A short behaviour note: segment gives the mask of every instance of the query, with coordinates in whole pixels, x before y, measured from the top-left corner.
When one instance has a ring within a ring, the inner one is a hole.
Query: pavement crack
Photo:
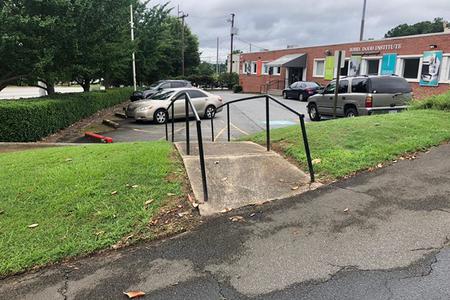
[[[433,258],[429,263],[427,266],[427,271],[422,273],[419,275],[409,276],[401,278],[398,280],[403,280],[415,278],[419,278],[426,277],[432,274],[433,270],[434,272],[433,265],[436,264],[438,262],[437,255],[441,252],[437,252],[433,254]]]
[[[67,300],[67,294],[69,282],[69,275],[71,272],[72,271],[68,269],[64,269],[63,272],[63,278],[64,282],[62,287],[58,289],[58,293],[62,296],[64,300]]]
[[[212,272],[208,270],[204,270],[203,272],[213,279],[213,280],[217,286],[217,291],[221,298],[222,299],[228,299],[224,294],[224,292],[221,285],[219,278],[216,277]]]

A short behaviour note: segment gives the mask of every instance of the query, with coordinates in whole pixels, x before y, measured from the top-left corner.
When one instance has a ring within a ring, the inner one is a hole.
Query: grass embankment
[[[152,238],[152,233],[147,229],[149,221],[169,199],[179,198],[182,192],[182,179],[178,180],[173,179],[183,176],[181,161],[174,159],[174,149],[169,143],[161,142],[120,144],[54,148],[0,154],[0,268],[0,276],[22,271],[31,267],[57,261],[67,257],[80,255],[111,246],[132,234],[138,235],[142,238]],[[150,204],[144,205],[149,199],[155,199]],[[29,228],[31,224],[38,224],[36,228]]]
[[[377,165],[386,161],[392,160],[405,153],[426,149],[450,139],[450,112],[434,110],[411,110],[401,113],[332,120],[328,121],[307,123],[307,132],[312,158],[321,160],[313,166],[317,176],[323,180],[336,179]],[[307,170],[306,157],[299,126],[271,130],[271,136],[274,146],[289,157],[294,159],[303,169]],[[250,137],[250,140],[260,143],[265,143],[265,134],[261,133]]]

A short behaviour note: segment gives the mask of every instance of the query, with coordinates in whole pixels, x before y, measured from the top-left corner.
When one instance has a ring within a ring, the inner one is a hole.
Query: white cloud
[[[272,49],[281,49],[289,45],[305,46],[355,41],[359,40],[359,34],[363,0],[244,0],[208,0],[204,1],[194,0],[172,0],[169,5],[175,7],[174,15],[178,7],[190,16],[186,20],[194,33],[198,35],[203,58],[215,61],[216,49],[216,37],[221,39],[220,47],[221,59],[224,60],[229,49],[229,39],[230,25],[227,20],[232,12],[236,14],[235,24],[239,29],[238,39],[254,43],[253,50],[258,50],[262,47]],[[431,0],[427,2],[416,0],[394,0],[388,1],[368,0],[367,8],[365,34],[365,38],[382,38],[387,31],[393,27],[403,23],[412,23],[441,17],[450,20],[450,2],[446,0]],[[235,47],[244,51],[249,51],[249,44],[236,40]],[[150,5],[167,2],[162,0],[150,1]]]

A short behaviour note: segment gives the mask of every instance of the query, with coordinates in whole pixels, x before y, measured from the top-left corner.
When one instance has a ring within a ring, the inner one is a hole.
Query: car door
[[[292,83],[288,88],[286,91],[287,98],[291,98],[295,97],[295,89],[296,83]]]
[[[323,93],[317,100],[317,104],[319,112],[319,113],[323,114],[328,115],[332,114],[333,106],[333,102],[336,84],[334,81],[328,84],[325,88]]]
[[[178,118],[185,117],[185,95],[182,90],[176,95],[174,96],[173,101],[175,101],[174,104],[174,110],[175,118]],[[171,112],[171,110],[169,110],[169,115]]]
[[[349,97],[349,81],[347,80],[341,80],[339,83],[338,97],[337,102],[336,110],[336,114],[342,116],[344,115],[344,106]],[[333,110],[334,100],[333,98],[332,105],[332,112]]]
[[[203,115],[205,110],[208,97],[206,94],[199,90],[188,90],[188,93],[191,98],[191,100],[199,115]]]
[[[297,82],[296,91],[296,98],[302,100],[303,100],[303,96],[302,99],[300,95],[302,95],[303,94],[305,89],[306,89],[306,84],[303,82],[299,82],[298,84]]]

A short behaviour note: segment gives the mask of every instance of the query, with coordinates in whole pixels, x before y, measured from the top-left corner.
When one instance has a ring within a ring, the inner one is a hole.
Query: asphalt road
[[[262,131],[266,129],[266,120],[265,99],[261,99],[246,101],[233,104],[230,107],[230,118],[231,126],[230,130],[231,138],[237,138],[241,136]],[[132,120],[120,120],[121,128],[102,133],[113,138],[115,142],[144,141],[165,139],[165,126],[152,123],[137,123]],[[271,101],[270,108],[270,124],[271,128],[275,128],[299,124],[299,120],[297,116],[279,105]],[[224,142],[227,138],[227,123],[226,108],[221,112],[219,112],[214,120],[214,132],[215,140]],[[294,100],[284,100],[280,97],[275,97],[296,111],[305,115],[305,120],[309,121],[306,108],[306,102],[301,102]],[[185,120],[176,120],[175,125],[175,141],[185,140],[186,136],[185,125]],[[222,96],[225,102],[245,97],[254,96],[247,94],[236,94],[226,91],[215,91],[214,93]],[[212,135],[210,120],[202,120],[202,131],[204,140],[212,140]],[[196,125],[193,119],[190,123],[190,135],[193,140],[197,139]]]
[[[450,299],[450,251],[448,247],[450,232],[450,159],[450,143],[420,155],[413,161],[402,161],[382,169],[367,173],[287,199],[234,211],[216,218],[208,219],[194,231],[164,241],[145,243],[132,247],[55,266],[33,273],[7,278],[0,282],[0,299],[125,299],[123,291],[140,290],[146,293],[145,299]],[[244,218],[234,223],[229,218],[238,215]]]

